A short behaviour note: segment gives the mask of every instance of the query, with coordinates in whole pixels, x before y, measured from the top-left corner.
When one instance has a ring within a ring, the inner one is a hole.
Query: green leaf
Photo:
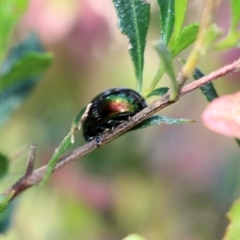
[[[240,45],[240,32],[238,31],[239,32],[234,32],[230,31],[227,36],[216,43],[214,44],[214,48],[217,50],[229,50],[231,48],[238,47],[239,49]]]
[[[231,12],[230,16],[231,18],[230,27],[227,36],[217,43],[214,46],[216,50],[229,50],[230,48],[239,47],[240,45],[240,33],[238,30],[238,24],[240,20],[240,10],[239,12],[240,6],[240,1],[238,0],[230,0],[230,6]]]
[[[199,24],[195,23],[189,25],[184,28],[183,29],[178,36],[174,42],[175,43],[171,46],[170,47],[171,52],[174,57],[178,55],[179,53],[185,49],[196,40],[197,34],[198,34]]]
[[[0,124],[3,124],[9,117],[12,112],[20,107],[23,101],[29,94],[34,87],[40,79],[40,75],[49,66],[52,59],[51,54],[46,54],[44,49],[38,39],[35,35],[31,35],[23,41],[19,43],[10,50],[6,58],[0,67]]]
[[[193,120],[183,118],[177,119],[165,116],[159,115],[155,115],[150,117],[138,125],[131,129],[131,130],[135,130],[144,128],[149,127],[154,125],[167,124],[173,125],[174,124],[184,124],[195,123],[195,121]]]
[[[12,196],[13,196],[14,192],[10,192],[12,193],[6,195],[4,194],[0,194],[0,213],[4,212],[7,208],[10,200],[11,200]]]
[[[212,82],[209,83],[200,87],[200,88],[202,92],[205,96],[208,101],[210,102],[215,99],[218,98],[218,95]],[[195,68],[193,75],[193,77],[196,81],[197,80],[203,77],[204,76],[205,76],[199,69]]]
[[[13,64],[11,69],[7,74],[3,75],[0,74],[0,93],[4,91],[7,88],[12,85],[17,84],[26,80],[26,78],[35,77],[43,72],[51,65],[53,57],[51,53],[30,52],[17,61]]]
[[[227,215],[230,221],[230,225],[228,227],[224,237],[223,240],[239,240],[240,238],[240,203],[240,199],[238,199],[232,206],[230,210]]]
[[[6,174],[9,168],[9,160],[6,156],[1,153],[0,154],[0,179],[4,177]]]
[[[230,17],[231,15],[231,31],[235,31],[237,29],[238,23],[240,19],[240,1],[238,0],[230,0],[231,13]]]
[[[177,83],[175,74],[173,64],[173,59],[172,54],[171,54],[163,43],[160,42],[162,41],[158,41],[154,46],[157,51],[158,52],[161,59],[163,63],[165,69],[170,78],[172,85],[172,92],[170,98],[170,100],[175,100],[176,97],[178,93],[178,85]]]
[[[155,89],[146,96],[148,98],[152,96],[162,96],[166,94],[169,90],[170,89],[166,87],[163,87]]]
[[[240,139],[235,138],[235,140],[238,146],[240,147]]]
[[[2,0],[0,4],[0,55],[0,63],[1,63],[6,53],[8,47],[11,42],[11,36],[15,27],[21,16],[22,16],[26,9],[28,4],[28,0],[6,0],[8,1]]]
[[[48,163],[46,171],[44,176],[41,182],[41,184],[47,183],[46,182],[49,178],[55,167],[58,161],[58,160],[63,153],[66,152],[67,149],[69,149],[69,147],[73,145],[72,140],[72,133],[70,132],[62,141],[59,147],[56,149],[55,150],[54,154]]]
[[[161,60],[160,59],[158,69],[156,74],[153,80],[150,85],[146,88],[144,95],[144,96],[148,96],[153,90],[154,92],[154,90],[161,78],[165,72],[165,69],[163,64]]]
[[[16,206],[15,202],[11,201],[8,205],[5,211],[1,213],[0,214],[0,234],[2,234],[6,233],[10,226],[14,216],[15,205]]]
[[[146,37],[149,25],[150,17],[150,5],[143,0],[113,0],[114,6],[117,12],[118,18],[118,26],[122,33],[128,36],[130,45],[129,50],[134,66],[137,79],[137,90],[141,93],[142,85],[142,78],[144,62],[144,52],[146,40]]]
[[[124,240],[144,240],[146,239],[136,234],[132,234],[123,239]]]
[[[181,30],[185,15],[187,6],[187,0],[175,0],[175,7],[174,5],[175,13],[175,19],[174,30],[174,34],[175,38],[177,38],[179,34],[181,31]]]
[[[208,48],[210,48],[217,39],[222,35],[222,30],[215,24],[213,24],[208,28],[205,42],[202,50],[200,51],[205,52],[206,52]]]
[[[160,10],[160,20],[161,34],[160,38],[162,43],[166,46],[167,46],[173,31],[174,23],[175,19],[174,4],[175,1],[173,0],[157,0],[158,5]]]
[[[83,115],[86,111],[87,107],[83,107],[85,108],[82,108],[78,115],[73,119],[72,125],[71,129],[74,129],[78,128],[80,122]]]
[[[70,131],[66,137],[64,138],[60,144],[60,145],[55,151],[52,157],[49,161],[47,165],[47,168],[44,176],[41,182],[41,184],[44,184],[48,180],[56,165],[61,155],[66,152],[67,149],[69,149],[69,147],[73,145],[74,141],[74,135],[76,131],[80,130],[82,122],[83,115],[85,114],[87,107],[84,107],[79,113],[73,120],[72,125]]]

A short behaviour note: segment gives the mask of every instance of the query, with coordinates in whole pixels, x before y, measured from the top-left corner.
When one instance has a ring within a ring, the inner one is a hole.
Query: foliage
[[[2,209],[2,206],[4,211],[0,213],[0,234],[2,234],[6,233],[10,226],[11,226],[12,218],[14,218],[14,212],[15,204],[14,202],[10,202],[10,204],[7,203],[3,204],[1,201],[1,207]],[[7,205],[7,209],[4,209],[4,204],[6,208]],[[1,194],[0,197],[1,198],[2,198]]]
[[[236,240],[240,238],[239,224],[240,222],[240,200],[237,200],[233,205],[230,210],[227,214],[228,217],[231,222],[227,229],[226,234],[223,239],[226,240]]]
[[[118,26],[120,30],[129,40],[129,52],[135,71],[137,91],[143,93],[144,98],[149,98],[153,96],[169,96],[170,103],[176,101],[187,79],[191,74],[196,81],[205,75],[197,67],[198,62],[202,56],[208,53],[209,49],[224,50],[239,46],[240,33],[237,27],[240,20],[239,7],[239,0],[230,0],[231,12],[231,23],[227,35],[220,40],[219,39],[223,32],[212,20],[217,3],[213,1],[209,1],[212,5],[207,6],[209,15],[204,17],[208,20],[183,26],[188,2],[187,0],[170,1],[157,0],[159,15],[159,38],[152,44],[159,57],[158,68],[149,86],[143,89],[144,83],[143,75],[144,67],[144,56],[150,22],[150,4],[142,0],[112,0],[118,19]],[[13,112],[20,108],[51,64],[53,57],[51,53],[46,52],[38,36],[30,35],[25,39],[13,44],[13,33],[22,15],[26,10],[28,2],[25,0],[17,1],[5,1],[0,9],[0,33],[1,37],[0,48],[0,121],[1,128],[11,117]],[[219,97],[212,82],[201,87],[201,91],[210,103],[203,114],[203,121],[208,128],[212,130],[230,137],[240,138],[239,125],[240,101],[239,92],[228,96]],[[69,132],[56,149],[47,165],[47,169],[41,183],[46,183],[56,166],[60,157],[75,143],[75,133],[80,130],[89,106],[82,108],[78,115],[74,118]],[[137,130],[158,124],[189,124],[195,121],[184,118],[175,118],[159,115],[155,115],[148,118],[130,130]],[[10,201],[14,194],[14,191],[9,194],[0,194],[0,213],[2,213],[0,220],[0,232],[5,232],[10,224],[12,216]],[[224,239],[229,240],[239,239],[239,199],[233,206],[228,215],[231,222]],[[176,57],[193,43],[193,48],[184,64],[180,74],[176,74],[175,61]],[[0,153],[0,178],[5,177],[9,170],[10,157]],[[158,86],[165,72],[168,76],[171,89],[167,86]],[[123,239],[126,240],[144,240],[141,236],[133,234]]]
[[[52,61],[52,54],[46,53],[42,45],[36,36],[31,35],[22,41],[14,44],[14,46],[11,46],[13,32],[20,18],[26,10],[28,2],[27,0],[13,1],[2,1],[0,8],[0,14],[1,18],[0,25],[0,33],[1,37],[0,46],[0,126],[4,124],[10,117],[13,112],[19,108],[26,98],[31,92],[40,79],[41,74],[49,67]],[[10,205],[8,208],[8,204],[14,193],[6,195],[0,195],[0,213],[5,212],[0,219],[0,229],[2,233],[5,232],[10,224],[12,211]],[[9,165],[9,157],[1,153],[0,154],[0,178],[4,177],[8,173]]]
[[[1,103],[0,108],[0,124],[3,124],[10,116],[14,111],[18,109],[26,98],[31,92],[40,79],[41,75],[50,65],[52,61],[52,56],[50,53],[46,53],[43,47],[35,35],[30,35],[28,38],[19,43],[10,50],[6,58],[2,64],[0,68],[0,99]]]
[[[12,34],[21,16],[22,16],[26,9],[28,2],[28,0],[20,0],[18,1],[10,0],[8,1],[3,1],[1,2],[0,13],[1,18],[0,19],[0,29],[1,33],[0,50],[0,63],[1,63],[5,55],[11,41]]]
[[[131,1],[125,0],[113,0],[114,5],[117,11],[118,19],[118,25],[122,33],[126,35],[129,39],[130,46],[129,51],[132,58],[135,69],[137,80],[138,86],[137,88],[139,92],[141,92],[142,86],[142,76],[143,72],[144,60],[143,56],[145,47],[147,30],[148,30],[150,17],[150,4],[147,3],[141,0],[135,0]]]
[[[0,161],[1,165],[0,166],[1,166],[0,171],[0,179],[6,175],[9,168],[9,160],[4,154],[0,153]]]
[[[12,198],[13,194],[13,192],[7,195],[3,194],[0,195],[0,213],[4,212],[7,208],[10,200]]]

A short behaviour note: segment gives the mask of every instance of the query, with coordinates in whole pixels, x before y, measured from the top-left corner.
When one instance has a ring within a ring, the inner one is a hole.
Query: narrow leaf
[[[237,29],[238,23],[240,19],[240,1],[238,0],[230,0],[231,13],[230,17],[231,15],[231,30],[234,31]]]
[[[14,193],[15,192],[11,192],[11,193],[6,195],[4,194],[0,194],[0,214],[6,210],[8,206],[9,202],[12,197]]]
[[[52,58],[50,54],[46,53],[43,47],[38,38],[34,35],[31,35],[23,41],[14,46],[8,53],[6,58],[0,67],[0,124],[3,124],[9,117],[12,112],[20,107],[22,102],[26,98],[37,83],[40,79],[41,73],[47,69],[51,62]]]
[[[175,19],[174,4],[175,1],[173,0],[157,0],[158,5],[160,9],[160,20],[161,34],[160,38],[162,43],[166,46],[167,46],[173,31],[174,23]]]
[[[181,30],[185,15],[187,6],[187,0],[175,0],[175,17],[174,32],[174,36],[177,38]]]
[[[215,24],[211,24],[213,25],[210,25],[207,31],[205,42],[203,48],[202,47],[202,51],[205,55],[205,53],[214,43],[222,34],[222,30]],[[223,41],[228,38],[228,35],[226,38],[221,41],[221,42],[225,42]],[[220,44],[219,42],[218,44]]]
[[[217,50],[229,50],[231,48],[240,47],[240,32],[229,32],[229,34],[227,36],[216,43],[214,45],[214,49]]]
[[[160,39],[162,43],[166,46],[167,46],[171,36],[173,32],[174,23],[175,19],[174,6],[174,0],[157,0],[158,5],[160,10],[160,22],[161,34]]]
[[[240,10],[239,12],[240,6],[240,1],[238,0],[230,0],[230,7],[231,11],[230,18],[231,16],[230,26],[227,36],[217,43],[214,46],[216,50],[227,50],[231,48],[238,47],[240,46],[240,34],[238,30],[238,25],[240,18]]]
[[[56,150],[55,148],[55,152],[54,154],[50,160],[47,166],[47,169],[43,178],[41,182],[41,184],[47,183],[46,182],[49,178],[55,167],[58,161],[58,160],[63,153],[66,152],[66,151],[69,147],[73,145],[72,141],[72,133],[70,132],[63,140],[60,145]]]
[[[0,154],[0,178],[4,177],[6,174],[8,170],[9,166],[9,160],[6,156],[1,153]]]
[[[208,101],[210,102],[215,99],[218,98],[218,95],[213,84],[214,83],[209,83],[205,85],[204,85],[201,87],[200,88],[202,92],[205,96]],[[204,76],[205,76],[199,69],[195,68],[193,75],[194,79],[197,80],[203,77]]]
[[[193,120],[183,118],[177,119],[165,116],[159,115],[156,115],[152,116],[147,119],[132,129],[133,130],[141,129],[144,128],[156,125],[165,124],[171,124],[169,125],[178,124],[184,124],[195,123],[195,121]]]
[[[43,72],[51,65],[53,57],[51,53],[30,52],[17,61],[13,64],[10,71],[4,75],[0,75],[0,93],[10,86],[14,84],[20,84],[18,83],[23,82],[28,78],[35,77]]]
[[[73,119],[72,125],[71,129],[75,129],[80,127],[78,126],[82,118],[82,117],[86,111],[87,107],[83,107],[85,108],[82,108],[78,115]]]
[[[182,51],[185,49],[194,42],[195,42],[197,35],[199,27],[199,24],[195,23],[189,25],[184,28],[183,29],[178,36],[174,42],[173,46],[170,47],[172,55],[175,57],[176,56]]]
[[[28,0],[17,0],[19,1],[13,0],[2,0],[0,3],[0,54],[0,65],[2,61],[10,43],[11,43],[11,36],[16,25],[20,18],[27,8]]]
[[[166,94],[169,90],[169,88],[165,87],[161,87],[163,88],[159,88],[155,89],[150,93],[146,96],[148,98],[152,96],[162,96]]]
[[[177,83],[175,74],[173,64],[173,59],[172,55],[168,50],[164,44],[159,41],[158,41],[154,47],[158,52],[161,59],[164,65],[164,67],[166,71],[170,78],[172,85],[172,92],[170,98],[171,100],[175,100],[176,97],[178,93],[178,85]]]
[[[145,96],[146,96],[154,90],[161,78],[165,72],[165,69],[163,64],[160,58],[158,69],[156,74],[153,80],[150,85],[146,88],[145,92]]]
[[[89,106],[83,108],[79,113],[73,120],[70,131],[66,137],[64,138],[60,144],[60,145],[55,151],[52,157],[49,161],[47,165],[47,169],[41,183],[42,184],[46,183],[54,169],[58,161],[62,154],[66,152],[67,149],[74,144],[74,135],[76,131],[80,130],[82,122],[83,122],[85,114],[87,115],[90,105],[87,105]]]
[[[229,212],[227,214],[228,219],[229,217],[230,223],[230,224],[227,229],[224,237],[223,240],[236,240],[240,239],[240,227],[239,229],[240,223],[240,199],[238,199],[232,206]]]
[[[15,208],[16,205],[15,202],[11,201],[7,206],[6,210],[4,212],[0,213],[0,234],[2,234],[6,233],[9,229],[11,225],[13,218],[14,218]],[[0,197],[1,199],[1,194]]]
[[[147,31],[149,26],[150,16],[150,5],[143,0],[113,0],[114,6],[117,12],[118,18],[118,26],[123,34],[124,34],[128,37],[130,46],[129,51],[134,65],[137,82],[137,90],[141,93],[142,85],[142,78],[144,62],[144,52],[146,40]]]

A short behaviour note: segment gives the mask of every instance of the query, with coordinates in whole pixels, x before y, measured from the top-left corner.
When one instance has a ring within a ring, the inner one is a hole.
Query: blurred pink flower
[[[78,1],[71,1],[63,0],[59,1],[53,0],[30,0],[29,5],[21,26],[24,31],[31,31],[36,32],[45,43],[49,43],[54,42],[66,35],[68,31],[72,28],[77,18],[78,10]]]
[[[110,46],[112,35],[113,37],[118,30],[116,26],[117,21],[112,3],[110,2],[105,4],[104,0],[99,0],[98,2],[91,0],[63,0],[59,1],[55,0],[30,0],[29,6],[20,26],[20,32],[23,33],[35,32],[41,39],[44,45],[48,46],[48,49],[54,52],[56,58],[56,53],[60,53],[66,61],[71,61],[71,64],[78,66],[83,64],[92,65],[94,59],[101,60]],[[105,14],[107,12],[112,14]]]
[[[235,137],[240,138],[240,92],[237,92],[237,93],[229,95],[224,96],[216,99],[208,105],[208,106],[205,110],[202,115],[203,121],[206,127],[214,131],[229,137]]]

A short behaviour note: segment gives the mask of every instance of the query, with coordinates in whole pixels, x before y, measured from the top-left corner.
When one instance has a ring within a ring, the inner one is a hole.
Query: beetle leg
[[[101,135],[98,133],[96,137],[96,143],[97,147],[99,147],[101,142]]]
[[[112,126],[109,131],[111,133],[112,133],[115,127],[113,126]]]

